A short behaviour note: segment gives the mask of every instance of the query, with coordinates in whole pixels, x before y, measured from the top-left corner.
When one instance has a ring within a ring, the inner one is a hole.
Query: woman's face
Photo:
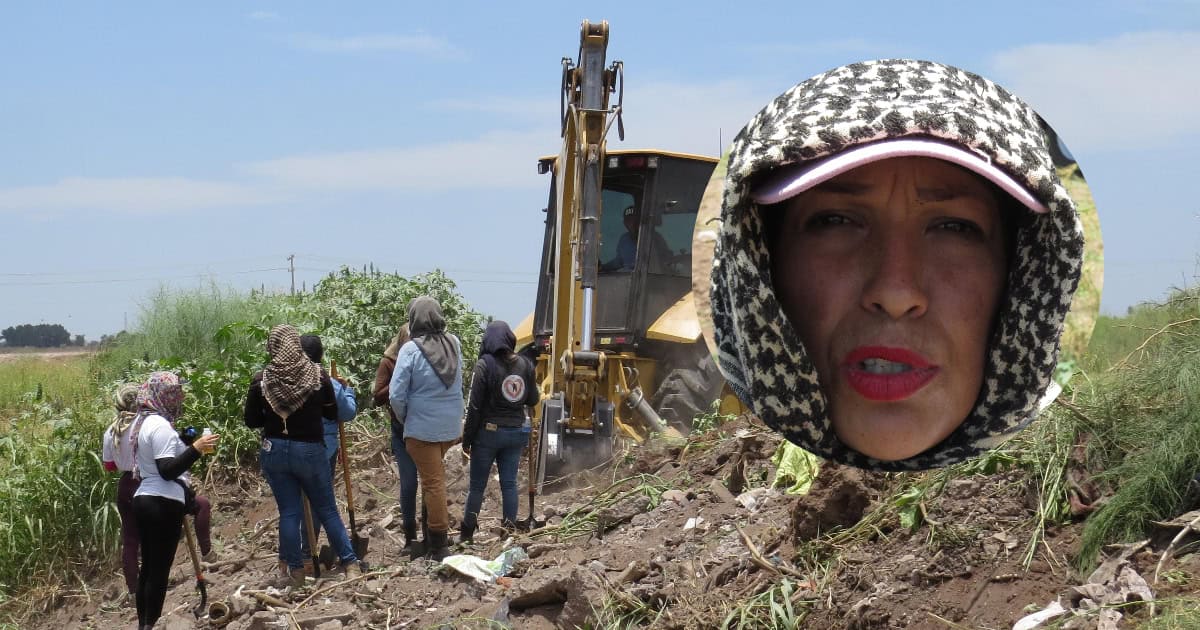
[[[773,282],[784,310],[800,336],[816,368],[823,392],[828,397],[833,428],[841,441],[865,455],[884,461],[913,457],[944,439],[965,420],[979,394],[990,329],[1004,289],[1007,264],[999,202],[993,188],[983,179],[955,165],[935,159],[910,157],[881,160],[844,173],[787,201],[771,251]]]

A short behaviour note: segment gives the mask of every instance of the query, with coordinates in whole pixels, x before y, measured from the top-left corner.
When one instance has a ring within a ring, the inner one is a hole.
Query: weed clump
[[[1110,543],[1127,542],[1144,537],[1150,521],[1166,519],[1186,510],[1185,495],[1190,480],[1200,472],[1200,286],[1174,293],[1166,303],[1139,306],[1124,318],[1102,318],[1096,328],[1090,352],[1082,363],[1084,367],[1058,401],[1018,442],[1027,447],[1022,456],[1040,484],[1040,502],[1043,521],[1061,521],[1069,515],[1067,469],[1072,466],[1084,469],[1109,498],[1086,522],[1075,564],[1082,572],[1094,567],[1102,547]]]

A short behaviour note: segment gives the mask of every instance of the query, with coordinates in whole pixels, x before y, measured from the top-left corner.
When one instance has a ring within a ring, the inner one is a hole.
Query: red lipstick
[[[906,349],[878,346],[857,347],[847,354],[842,363],[842,369],[851,387],[867,400],[885,402],[898,401],[908,398],[930,382],[941,369],[919,354]],[[881,372],[869,369],[864,363],[873,360],[880,360],[903,366],[895,372],[896,365],[886,366],[889,371]]]

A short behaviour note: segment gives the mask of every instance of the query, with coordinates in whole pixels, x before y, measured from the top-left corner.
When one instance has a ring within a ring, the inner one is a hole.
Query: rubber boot
[[[448,546],[448,539],[447,532],[442,532],[430,531],[428,542],[430,549],[428,558],[436,562],[440,562],[450,554]]]
[[[404,525],[405,544],[402,553],[406,554],[412,559],[422,557],[425,553],[426,545],[417,539],[416,525],[414,521]]]
[[[473,535],[477,528],[477,518],[472,518],[473,515],[465,517],[460,528],[460,534],[458,540],[458,544],[470,544],[473,540]]]

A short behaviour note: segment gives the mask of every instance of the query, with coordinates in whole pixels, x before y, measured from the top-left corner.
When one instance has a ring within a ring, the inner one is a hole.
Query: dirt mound
[[[838,527],[849,527],[859,522],[870,503],[873,494],[864,481],[865,472],[841,466],[827,465],[814,482],[808,494],[795,502],[792,511],[792,535],[798,540],[809,540]]]

